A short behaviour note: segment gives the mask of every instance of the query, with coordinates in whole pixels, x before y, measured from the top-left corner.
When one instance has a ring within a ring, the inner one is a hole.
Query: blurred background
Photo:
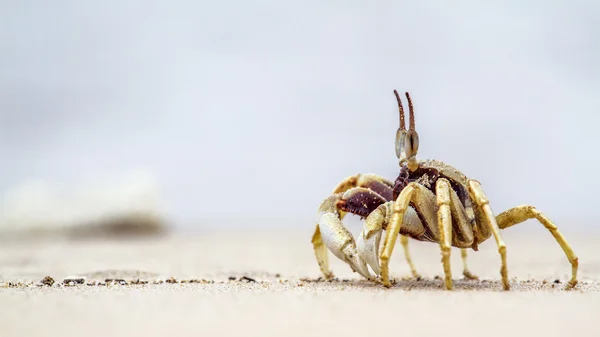
[[[420,138],[420,157],[444,160],[482,182],[496,212],[524,203],[535,204],[566,231],[596,229],[598,147],[600,143],[598,106],[600,102],[600,4],[592,1],[497,1],[493,2],[463,1],[286,2],[276,1],[40,1],[0,1],[0,228],[4,231],[40,231],[135,218],[144,227],[182,231],[240,228],[301,228],[312,232],[318,205],[342,178],[360,172],[373,172],[393,180],[399,172],[393,144],[399,118],[393,89],[412,93]]]

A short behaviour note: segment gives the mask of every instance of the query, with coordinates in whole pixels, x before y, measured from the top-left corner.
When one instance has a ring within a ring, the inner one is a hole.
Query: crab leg
[[[497,244],[499,253],[501,257],[501,273],[503,286],[504,290],[509,290],[510,286],[508,278],[506,255],[506,246],[502,238],[499,227],[488,200],[479,182],[472,179],[468,181],[468,187],[470,196],[483,215],[481,219],[491,230]]]
[[[387,229],[383,247],[380,254],[381,276],[384,286],[391,286],[389,279],[389,260],[392,254],[396,240],[402,226],[407,224],[403,222],[412,216],[404,217],[414,211],[409,206],[412,202],[424,219],[422,226],[426,226],[437,223],[435,212],[435,195],[425,187],[414,182],[410,182],[402,191],[398,197],[391,205],[391,217]],[[429,226],[435,239],[439,236],[437,226]]]
[[[474,280],[478,280],[480,278],[479,277],[471,272],[468,267],[467,260],[467,249],[462,248],[461,251],[461,256],[463,263],[463,276],[468,279]]]
[[[449,182],[447,179],[442,178],[437,181],[436,186],[436,191],[438,211],[438,222],[440,234],[440,243],[442,250],[442,260],[444,265],[446,289],[451,289],[452,285],[450,262],[450,250],[453,243],[453,228],[455,228],[457,233],[460,232],[464,240],[471,243],[474,239],[472,231],[468,227],[468,222],[466,212],[455,191],[453,191]],[[478,277],[471,273],[468,268],[467,261],[467,250],[461,247],[461,255],[463,263],[463,275],[468,279],[478,279]]]
[[[383,249],[380,256],[381,268],[381,275],[384,286],[388,287],[392,285],[389,280],[389,261],[391,257],[397,236],[398,236],[402,222],[412,196],[416,189],[417,183],[409,183],[402,191],[393,205],[393,210],[391,223],[388,227]]]
[[[403,248],[404,252],[405,258],[411,270],[411,274],[412,274],[414,278],[418,278],[421,276],[417,272],[411,257],[408,245],[409,245],[409,241],[407,236],[400,235],[400,242]]]
[[[451,204],[450,191],[450,183],[445,179],[439,179],[436,184],[436,191],[438,211],[438,223],[440,235],[440,244],[442,255],[442,259],[445,276],[445,285],[448,290],[452,290],[452,277],[451,272],[450,259],[452,240],[452,221],[450,205]]]
[[[312,241],[316,257],[320,268],[326,280],[333,279],[333,274],[330,270],[329,266],[329,262],[327,249],[323,242],[319,226],[317,223],[315,231],[312,237]]]
[[[496,218],[499,228],[504,229],[522,222],[526,220],[535,218],[547,229],[548,229],[564,251],[568,259],[572,266],[572,276],[570,281],[568,282],[567,289],[573,288],[577,284],[578,258],[553,222],[540,212],[533,206],[522,205],[513,208],[499,214]]]

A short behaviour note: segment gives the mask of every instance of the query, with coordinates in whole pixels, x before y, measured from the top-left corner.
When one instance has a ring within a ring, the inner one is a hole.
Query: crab
[[[400,125],[396,133],[395,148],[400,167],[400,173],[394,183],[375,174],[359,174],[348,177],[338,184],[331,195],[324,200],[318,209],[317,224],[312,239],[313,248],[321,271],[327,279],[334,278],[328,263],[328,250],[351,267],[353,271],[370,280],[381,283],[386,287],[390,287],[389,263],[398,235],[414,278],[418,276],[408,252],[408,238],[440,244],[444,276],[445,289],[451,290],[453,286],[450,262],[451,247],[460,248],[464,265],[463,274],[468,278],[477,278],[469,270],[466,263],[467,249],[478,250],[478,245],[493,236],[501,259],[500,272],[504,291],[510,289],[507,266],[507,250],[500,231],[530,219],[536,219],[549,231],[563,250],[572,267],[572,274],[566,288],[573,288],[577,283],[578,258],[553,222],[533,206],[521,205],[495,215],[479,181],[469,178],[454,167],[437,160],[417,161],[419,138],[415,128],[414,108],[409,93],[405,93],[409,107],[410,127],[406,130],[404,108],[398,92],[394,90],[399,109]],[[347,213],[359,215],[365,222],[357,241],[341,221]]]

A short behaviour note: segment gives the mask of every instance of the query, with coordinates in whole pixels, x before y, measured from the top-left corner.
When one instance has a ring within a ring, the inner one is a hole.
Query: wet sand
[[[310,228],[303,231],[220,232],[190,235],[178,235],[140,240],[85,241],[61,240],[30,240],[23,242],[2,242],[0,253],[0,336],[217,336],[299,336],[388,334],[407,336],[543,336],[600,336],[600,235],[567,234],[567,238],[580,258],[580,283],[575,290],[563,291],[570,272],[570,265],[551,236],[541,230],[508,232],[504,234],[508,247],[508,263],[512,292],[503,292],[499,280],[499,260],[493,240],[485,242],[478,252],[469,253],[470,269],[481,278],[477,281],[462,279],[460,252],[454,249],[452,258],[456,291],[445,291],[442,284],[439,248],[432,244],[411,241],[411,251],[422,280],[411,279],[399,245],[390,267],[398,282],[389,290],[362,280],[334,257],[330,256],[337,279],[330,282],[322,280],[310,244]],[[85,277],[83,284],[64,284],[63,279],[69,276]],[[56,282],[51,286],[39,285],[44,276],[51,276]]]

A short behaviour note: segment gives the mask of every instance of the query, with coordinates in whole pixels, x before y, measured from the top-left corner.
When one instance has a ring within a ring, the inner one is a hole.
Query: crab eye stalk
[[[405,160],[406,158],[404,149],[405,145],[405,140],[407,132],[404,130],[398,129],[397,133],[396,134],[395,147],[396,155],[398,159]]]
[[[408,99],[408,105],[410,121],[409,124],[408,131],[404,131],[404,141],[400,146],[403,146],[404,154],[404,160],[408,162],[408,169],[412,171],[416,170],[419,166],[417,159],[417,153],[419,150],[419,135],[415,127],[415,111],[410,96],[407,91],[406,96],[407,101]],[[396,97],[400,102],[400,98],[396,92]],[[404,115],[402,110],[401,114]]]
[[[400,159],[400,164],[406,161],[406,158],[404,150],[405,141],[406,135],[405,116],[402,102],[397,90],[393,90],[397,100],[399,110],[400,124],[396,134],[395,145],[395,149],[397,158]]]
[[[404,150],[406,158],[408,161],[409,170],[414,171],[418,165],[416,160],[416,156],[418,151],[419,145],[419,138],[417,132],[414,130],[409,130],[405,137]]]

